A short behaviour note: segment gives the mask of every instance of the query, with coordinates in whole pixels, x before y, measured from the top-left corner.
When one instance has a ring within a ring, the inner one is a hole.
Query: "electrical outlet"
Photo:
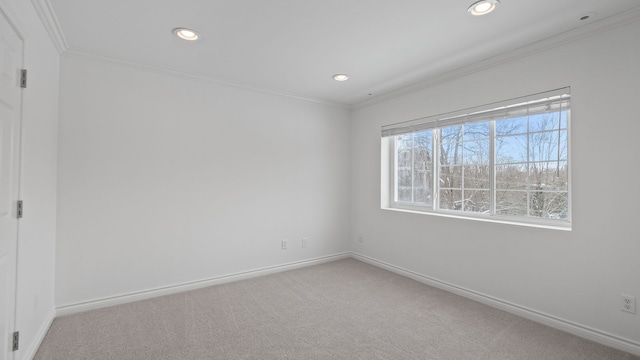
[[[281,245],[282,249],[287,249],[288,244],[288,240],[282,240]]]
[[[307,238],[302,238],[301,241],[301,247],[303,248],[307,248],[307,244],[308,240]]]
[[[635,314],[636,312],[636,298],[633,296],[622,294],[620,294],[621,298],[621,309],[619,310]]]

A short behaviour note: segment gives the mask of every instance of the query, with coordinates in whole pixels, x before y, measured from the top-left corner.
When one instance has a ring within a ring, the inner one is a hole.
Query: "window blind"
[[[562,111],[568,109],[570,105],[570,87],[565,87],[559,89],[517,98],[458,111],[411,120],[383,126],[381,132],[382,137],[394,136],[419,131],[455,125],[507,118],[513,118],[523,116]]]

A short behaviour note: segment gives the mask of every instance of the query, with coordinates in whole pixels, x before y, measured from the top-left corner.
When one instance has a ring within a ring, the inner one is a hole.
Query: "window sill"
[[[491,216],[477,215],[465,213],[464,216],[458,213],[443,211],[420,210],[396,207],[388,207],[382,206],[381,209],[386,210],[423,215],[443,217],[494,223],[530,227],[531,227],[555,230],[568,231],[572,231],[572,225],[570,221],[547,221],[541,220],[533,221],[529,221],[501,216]]]

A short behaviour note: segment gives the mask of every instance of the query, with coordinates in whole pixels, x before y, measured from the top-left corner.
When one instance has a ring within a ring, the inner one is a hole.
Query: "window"
[[[396,197],[398,202],[413,204],[413,203],[427,205],[432,202],[432,130],[400,135],[395,139],[397,159],[396,162]]]
[[[390,152],[388,159],[389,189],[382,189],[389,197],[387,208],[402,209],[502,221],[544,225],[568,228],[570,224],[569,145],[570,89],[566,88],[452,114],[415,120],[382,127],[383,142]]]

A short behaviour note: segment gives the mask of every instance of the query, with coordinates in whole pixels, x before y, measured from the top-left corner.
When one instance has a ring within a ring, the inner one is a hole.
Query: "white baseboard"
[[[355,259],[415,280],[425,284],[439,288],[444,290],[490,306],[557,329],[614,348],[636,355],[640,356],[640,343],[611,334],[541,312],[484,294],[417,273],[358,253],[352,252],[351,257]]]
[[[38,333],[38,339],[25,354],[24,359],[29,360],[34,356],[54,317],[67,315],[156,297],[236,281],[262,276],[275,273],[319,264],[351,257],[355,259],[415,280],[428,285],[436,287],[534,321],[635,355],[640,356],[640,343],[576,323],[548,314],[468,289],[396,266],[355,252],[342,253],[268,267],[165,287],[67,305],[56,308],[55,316],[52,312],[48,321]]]
[[[42,325],[36,334],[33,341],[28,348],[17,357],[25,360],[32,360],[35,356],[39,348],[47,333],[55,318],[56,313],[55,309],[51,308],[44,321]]]
[[[267,267],[226,275],[190,282],[137,292],[98,299],[61,306],[56,308],[56,316],[63,316],[91,310],[143,300],[165,295],[197,289],[230,282],[242,280],[275,273],[319,264],[342,259],[350,258],[350,253],[346,252],[306,260],[289,263]]]

